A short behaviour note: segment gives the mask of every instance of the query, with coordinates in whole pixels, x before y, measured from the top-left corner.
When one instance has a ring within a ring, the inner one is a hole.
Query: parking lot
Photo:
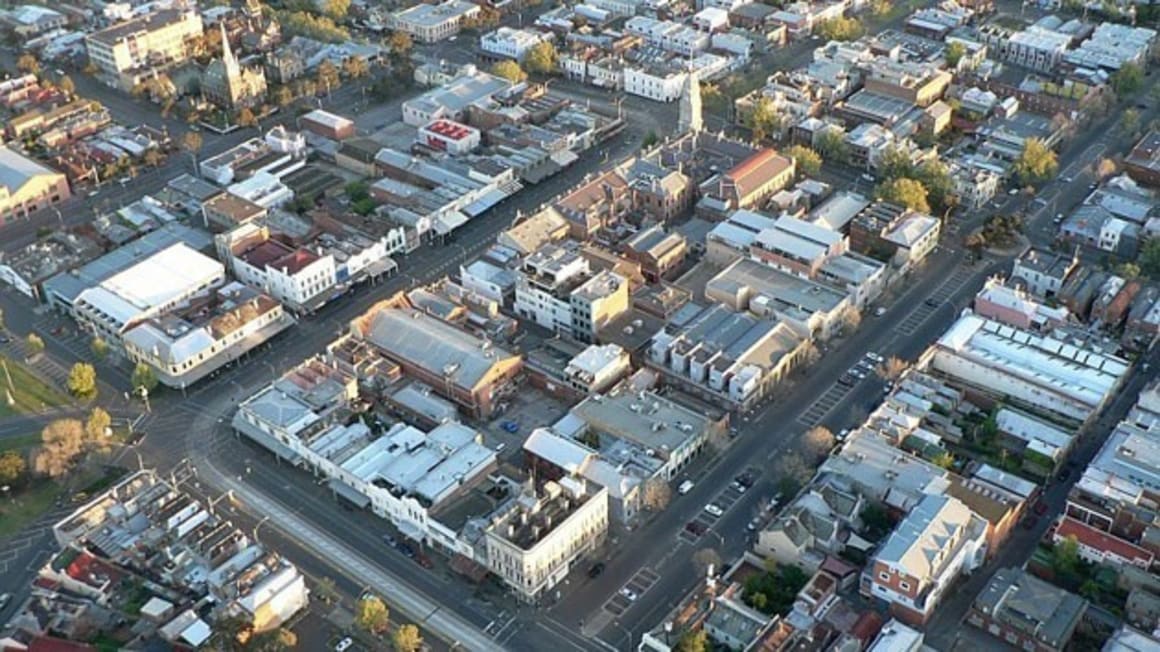
[[[636,600],[653,586],[660,577],[656,572],[646,568],[642,568],[611,598],[603,605],[604,610],[616,616],[620,616],[631,607]]]
[[[514,459],[521,449],[524,441],[532,430],[538,427],[549,426],[567,413],[569,407],[565,403],[525,383],[518,392],[505,400],[506,408],[482,428],[485,435],[485,445],[500,450],[500,459]]]
[[[747,469],[746,473],[749,478],[747,487],[736,480],[720,491],[713,500],[709,503],[679,532],[677,537],[680,542],[692,545],[698,542],[751,488],[759,474],[755,469]],[[710,509],[711,505],[716,509]]]

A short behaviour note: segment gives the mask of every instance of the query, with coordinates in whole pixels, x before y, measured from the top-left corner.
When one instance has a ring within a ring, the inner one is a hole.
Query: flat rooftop
[[[599,398],[592,396],[570,410],[571,415],[583,421],[591,428],[616,438],[626,440],[646,449],[669,453],[682,447],[688,440],[703,436],[710,426],[707,418],[652,392],[643,392],[636,394],[622,390]]]

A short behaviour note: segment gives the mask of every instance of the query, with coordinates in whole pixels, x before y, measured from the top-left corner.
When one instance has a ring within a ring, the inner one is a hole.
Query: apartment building
[[[679,23],[642,16],[634,16],[625,23],[625,32],[643,38],[648,44],[656,46],[666,51],[689,57],[708,49],[711,41],[711,34]]]
[[[592,342],[601,328],[629,310],[628,283],[621,275],[605,270],[593,273],[588,259],[584,257],[578,247],[547,244],[524,260],[516,286],[514,311],[521,318],[530,320],[557,333],[582,342]]]
[[[144,16],[116,24],[88,35],[84,40],[89,59],[106,77],[125,91],[132,91],[136,84],[158,68],[165,69],[187,60],[190,53],[190,41],[203,33],[203,21],[197,12],[173,9],[164,9]]]
[[[37,162],[7,147],[0,146],[0,226],[28,215],[36,211],[50,207],[70,197],[70,190],[67,178],[61,173]]]
[[[487,566],[506,583],[519,598],[527,602],[536,603],[547,597],[550,591],[564,580],[576,561],[584,555],[595,551],[606,535],[608,527],[608,491],[578,478],[566,477],[556,481],[548,481],[537,487],[528,487],[503,510],[490,520],[485,533]]]
[[[571,387],[583,395],[606,392],[622,379],[628,375],[632,368],[629,353],[616,344],[592,344],[571,359],[564,368],[564,375]]]
[[[1006,568],[998,570],[973,602],[966,618],[967,622],[1011,646],[1030,652],[1062,652],[1066,649],[1087,608],[1087,601],[1036,577],[1021,568]]]
[[[986,522],[957,499],[943,495],[926,495],[899,524],[871,561],[861,579],[861,592],[868,597],[875,597],[888,603],[893,616],[912,626],[923,626],[959,574],[967,574],[982,565],[986,554]]]
[[[537,44],[548,40],[548,36],[542,32],[525,29],[518,29],[504,26],[480,36],[480,49],[485,53],[498,58],[504,58],[522,62],[527,52]]]

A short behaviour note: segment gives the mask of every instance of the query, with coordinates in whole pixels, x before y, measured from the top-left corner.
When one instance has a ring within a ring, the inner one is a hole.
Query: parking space
[[[517,393],[503,400],[501,413],[483,427],[486,437],[485,444],[494,449],[501,449],[501,458],[518,455],[527,436],[534,428],[550,425],[567,413],[568,407],[564,402],[541,391],[525,383]]]
[[[661,576],[649,568],[642,568],[627,582],[623,585],[619,591],[602,606],[604,610],[618,617],[628,610],[635,601],[652,587]]]
[[[760,474],[758,470],[750,468],[746,470],[742,477],[732,482],[715,496],[677,535],[678,541],[692,545],[701,539],[707,531],[711,528],[737,503],[753,484]],[[740,479],[744,479],[745,484],[740,483]]]
[[[854,386],[853,384],[848,385],[839,383],[835,383],[821,396],[803,412],[798,416],[797,421],[808,428],[812,428],[822,422],[826,416],[832,410],[851,392]]]
[[[903,335],[911,335],[937,310],[975,276],[976,270],[963,265],[958,265],[953,273],[927,298],[912,311],[894,330]]]

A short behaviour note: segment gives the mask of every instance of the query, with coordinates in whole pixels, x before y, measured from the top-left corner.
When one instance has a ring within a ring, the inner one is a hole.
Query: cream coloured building
[[[88,58],[111,81],[116,83],[122,90],[131,91],[137,83],[157,69],[165,69],[186,60],[190,54],[189,42],[203,33],[203,24],[199,13],[176,10],[163,10],[111,26],[87,36],[85,41]]]
[[[508,584],[520,598],[529,602],[535,602],[546,596],[547,592],[565,579],[574,563],[587,553],[594,551],[606,534],[608,526],[608,490],[578,478],[568,477],[544,483],[539,490],[526,490],[492,520],[486,531],[487,566]]]
[[[45,166],[6,147],[0,146],[0,225],[65,200],[71,195],[67,179],[63,174]]]

